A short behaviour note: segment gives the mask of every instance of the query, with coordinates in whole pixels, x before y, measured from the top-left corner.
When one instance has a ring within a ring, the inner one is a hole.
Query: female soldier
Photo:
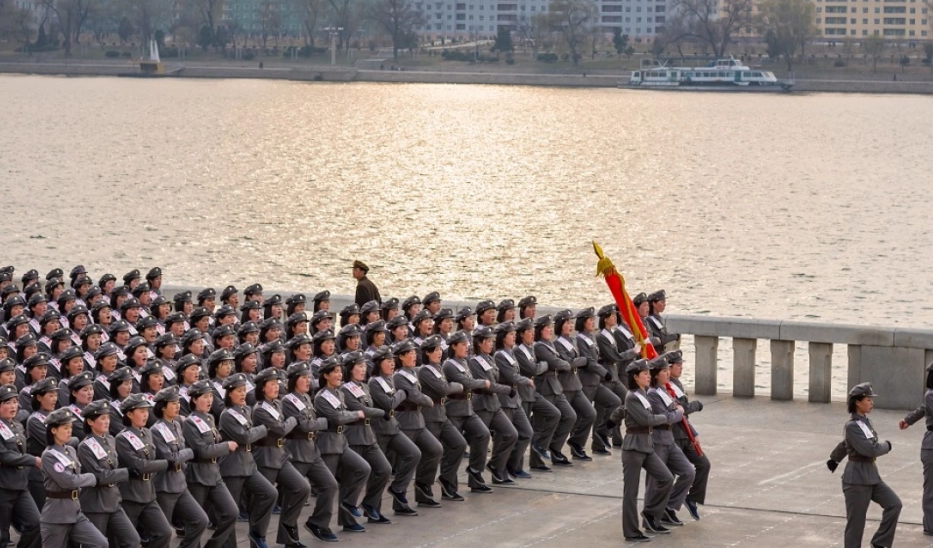
[[[181,346],[181,355],[184,356],[189,354],[193,354],[200,359],[204,358],[206,352],[204,335],[199,329],[193,328],[185,333],[180,340]]]
[[[14,521],[20,528],[21,534],[18,546],[25,548],[40,548],[40,519],[36,503],[28,489],[28,480],[24,468],[34,470],[41,466],[41,458],[31,455],[27,450],[27,441],[23,425],[16,419],[19,409],[18,393],[13,385],[3,385],[0,389],[0,530],[5,534]]]
[[[496,352],[494,358],[499,380],[503,385],[514,388],[514,393],[498,395],[502,413],[508,418],[517,432],[517,441],[511,452],[506,464],[506,470],[509,475],[515,478],[529,479],[531,475],[524,471],[523,466],[524,455],[534,433],[531,425],[522,407],[522,399],[520,394],[521,390],[534,390],[534,386],[531,380],[523,376],[513,353],[516,339],[514,322],[510,321],[505,321],[498,324],[496,328],[495,348]]]
[[[537,391],[558,409],[560,413],[560,421],[549,446],[551,461],[556,465],[568,466],[573,465],[561,451],[573,428],[577,418],[576,412],[563,393],[563,386],[559,379],[559,374],[571,372],[571,364],[561,358],[551,339],[553,334],[553,323],[550,315],[545,315],[534,320],[534,349],[536,361],[547,362],[547,370],[537,378],[535,383]]]
[[[186,477],[190,494],[205,511],[210,503],[215,528],[213,535],[205,544],[205,548],[221,548],[234,529],[238,512],[237,504],[230,494],[221,476],[218,460],[223,458],[237,450],[238,444],[234,441],[223,441],[220,433],[215,426],[214,418],[210,413],[214,396],[210,380],[201,380],[188,387],[188,394],[190,398],[191,412],[183,424],[183,431],[186,444],[194,452],[194,458],[190,461],[186,471]]]
[[[892,445],[890,441],[881,441],[867,416],[873,409],[873,398],[875,394],[870,383],[861,383],[852,388],[848,395],[848,410],[851,416],[845,427],[845,443],[848,459],[842,478],[843,492],[845,498],[847,519],[844,542],[844,548],[859,548],[862,544],[866,515],[870,502],[874,501],[882,507],[883,511],[880,526],[870,542],[873,547],[893,547],[895,531],[902,504],[898,496],[880,477],[875,460],[891,451]]]
[[[285,364],[289,365],[292,363],[306,361],[312,359],[312,349],[317,349],[317,342],[312,342],[312,338],[305,334],[300,334],[288,340],[285,344],[287,348]],[[315,335],[319,337],[318,341],[333,337],[332,331],[326,330]]]
[[[18,387],[20,391],[19,399],[20,401],[20,407],[28,410],[30,407],[32,385],[46,378],[46,372],[50,364],[48,353],[40,352],[27,359],[23,365],[25,370],[24,381],[24,386]]]
[[[275,487],[259,472],[252,454],[253,445],[268,435],[267,427],[262,425],[253,426],[251,409],[246,405],[247,379],[244,374],[238,373],[227,377],[223,384],[225,408],[220,417],[220,431],[225,439],[236,442],[237,446],[235,451],[221,461],[220,472],[233,500],[238,502],[245,488],[248,503],[249,527],[248,536],[251,543],[257,548],[268,548],[265,539],[277,494]],[[232,531],[225,545],[236,546],[236,533]]]
[[[518,440],[518,433],[511,421],[502,411],[498,395],[517,396],[516,386],[499,383],[498,369],[494,365],[494,359],[491,355],[494,347],[495,336],[491,328],[482,325],[473,331],[474,355],[468,362],[473,378],[488,380],[488,387],[477,390],[479,397],[474,399],[472,403],[477,414],[490,431],[495,433],[492,454],[487,466],[491,473],[494,484],[510,485],[514,483],[508,475],[507,467],[511,452]]]
[[[336,542],[337,538],[329,528],[334,508],[338,487],[336,480],[324,462],[314,440],[317,433],[327,428],[327,419],[315,417],[310,396],[311,384],[310,371],[306,362],[292,364],[287,370],[288,382],[288,392],[282,400],[282,412],[285,417],[294,417],[297,421],[297,427],[286,436],[285,446],[291,456],[291,462],[298,473],[307,478],[316,491],[315,508],[305,523],[305,527],[317,539],[329,542]]]
[[[386,326],[389,332],[389,338],[391,343],[397,343],[402,341],[409,337],[410,334],[408,325],[408,321],[406,317],[401,315],[399,315],[387,322]]]
[[[123,500],[123,507],[131,523],[139,530],[144,530],[150,537],[150,547],[165,548],[169,546],[173,530],[158,504],[152,476],[157,473],[166,471],[169,463],[164,459],[158,459],[150,430],[146,426],[149,419],[150,402],[143,394],[132,394],[123,401],[121,407],[125,429],[116,436],[116,446],[119,462],[129,469],[130,479],[120,484],[120,490]]]
[[[109,396],[105,400],[110,402],[110,406],[109,413],[111,417],[110,424],[110,435],[116,436],[125,429],[123,419],[122,404],[133,392],[133,381],[132,372],[129,367],[124,366],[115,370],[107,379],[109,387]]]
[[[594,334],[596,319],[595,309],[591,307],[578,312],[575,317],[576,345],[579,355],[585,358],[587,362],[585,366],[580,367],[578,373],[584,395],[595,407],[591,448],[594,454],[607,455],[611,454],[609,450],[610,444],[605,443],[609,440],[609,432],[605,429],[604,420],[613,410],[621,405],[621,399],[602,383],[613,382],[613,377],[599,362],[599,353]]]
[[[376,353],[378,374],[369,381],[375,405],[388,412],[393,408],[397,420],[389,420],[389,425],[395,422],[397,434],[380,439],[380,445],[386,453],[390,451],[395,454],[396,474],[392,489],[396,492],[405,492],[412,477],[403,478],[401,462],[405,461],[406,455],[413,459],[412,470],[415,474],[415,498],[419,506],[436,507],[441,506],[434,498],[432,487],[437,477],[438,467],[443,454],[443,448],[439,441],[427,430],[422,409],[434,407],[433,399],[421,392],[421,383],[418,379],[418,372],[415,367],[418,355],[417,348],[409,341],[404,341],[394,348],[395,359],[394,364],[388,348]],[[435,349],[440,343],[440,337],[432,336],[426,340],[431,340],[430,346]]]
[[[146,342],[142,337],[136,336],[129,339],[123,350],[126,357],[126,364],[131,367],[136,375],[140,374],[142,369],[146,364],[149,358],[149,348]]]
[[[496,307],[497,312],[496,321],[497,323],[510,322],[515,320],[515,304],[513,299],[503,299]]]
[[[451,356],[443,365],[443,373],[448,380],[462,385],[464,389],[462,393],[451,394],[446,403],[446,414],[453,425],[462,433],[470,445],[469,464],[467,468],[468,482],[472,492],[481,493],[489,493],[493,490],[486,485],[482,475],[486,462],[490,433],[483,421],[474,411],[471,401],[474,390],[487,389],[492,385],[487,379],[473,379],[467,360],[469,352],[469,345],[467,333],[460,331],[451,336],[449,343]],[[452,483],[452,494],[456,492],[457,483]],[[442,482],[442,488],[448,487]]]
[[[554,346],[557,350],[559,357],[570,365],[569,371],[562,371],[558,373],[558,379],[561,384],[564,396],[570,404],[577,416],[567,443],[575,460],[588,461],[593,460],[585,452],[585,444],[588,438],[596,417],[596,412],[593,406],[583,392],[583,386],[577,369],[586,367],[590,361],[585,357],[581,357],[576,345],[573,327],[573,315],[570,310],[563,310],[556,314],[554,320],[557,336]]]
[[[697,504],[705,504],[705,497],[711,466],[709,459],[706,454],[698,454],[696,448],[691,441],[682,422],[673,424],[673,435],[676,442],[695,469],[695,476],[693,484],[685,500],[685,505],[694,520],[700,520]],[[687,416],[703,410],[703,402],[695,400],[691,402],[686,395],[680,379],[683,369],[682,351],[677,350],[666,354],[668,361],[671,365],[671,388],[684,409],[684,414]],[[700,436],[690,424],[694,436]]]
[[[285,447],[285,437],[297,426],[297,417],[283,417],[281,402],[278,398],[279,394],[278,372],[274,369],[266,369],[258,374],[255,379],[255,393],[257,402],[253,409],[253,417],[256,425],[264,425],[268,431],[267,436],[256,442],[253,455],[260,472],[270,483],[276,485],[280,498],[281,513],[276,543],[295,548],[301,544],[298,532],[297,519],[310,493],[310,487],[307,480],[298,473],[289,460],[290,456]]]
[[[681,508],[695,477],[695,470],[674,440],[672,424],[653,427],[652,438],[654,452],[676,478],[661,520],[662,524],[678,526],[683,525],[675,513]],[[666,355],[652,359],[649,363],[651,387],[648,391],[648,398],[654,414],[664,414],[671,413],[675,405],[679,405],[679,401],[671,397],[667,390],[667,386],[670,380],[670,367]],[[646,481],[646,500],[650,500],[656,487],[655,479],[648,477]]]
[[[90,324],[81,331],[81,342],[80,347],[83,351],[83,357],[86,370],[92,370],[96,369],[96,361],[95,354],[102,344],[102,336],[103,330],[101,326],[97,324]]]
[[[319,374],[320,367],[323,361],[329,358],[337,358],[335,336],[333,331],[328,329],[315,333],[313,340],[313,357],[310,363],[310,368],[313,376]],[[297,361],[306,361],[299,355],[296,356]]]
[[[926,390],[923,404],[913,411],[907,414],[904,419],[899,422],[899,427],[902,431],[922,419],[925,419],[926,431],[923,436],[920,455],[923,466],[924,481],[923,486],[923,529],[926,534],[933,535],[933,362],[926,367]]]
[[[320,311],[328,311],[330,308],[330,298],[331,294],[330,291],[324,290],[314,295],[313,300],[313,308],[312,313],[316,313]]]
[[[71,339],[74,345],[79,346],[83,343],[79,334],[89,325],[89,312],[87,308],[83,306],[76,306],[67,313],[67,317],[71,334]]]
[[[255,345],[259,344],[259,336],[260,330],[259,325],[255,322],[250,321],[241,325],[237,331],[238,346],[240,344],[249,343]]]
[[[310,319],[310,328],[309,332],[312,336],[318,332],[323,330],[332,329],[333,327],[333,315],[324,309],[315,313]]]
[[[152,311],[152,316],[158,321],[158,330],[160,334],[166,334],[165,320],[171,313],[172,303],[163,296],[159,296],[151,302],[150,307]]]
[[[180,418],[180,398],[177,386],[161,389],[155,396],[154,414],[159,419],[153,426],[151,430],[157,458],[166,460],[169,464],[167,471],[156,475],[154,480],[158,503],[164,515],[169,521],[183,523],[184,537],[179,547],[184,548],[199,547],[201,534],[205,531],[208,523],[207,515],[188,490],[185,471],[189,463],[194,457],[194,451],[186,446]]]
[[[363,515],[357,506],[361,492],[366,484],[371,470],[370,466],[359,454],[350,450],[344,433],[345,425],[366,418],[364,411],[349,411],[343,401],[343,391],[339,389],[343,376],[343,371],[335,358],[327,358],[320,364],[319,389],[314,399],[314,412],[328,420],[328,429],[319,434],[318,448],[321,452],[323,460],[339,483],[339,501],[338,524],[342,526],[344,531],[353,532],[365,532],[365,528],[355,521]]]
[[[143,367],[140,373],[140,391],[146,398],[149,402],[154,404],[154,397],[158,392],[164,388],[163,364],[158,360],[150,359]],[[151,427],[156,421],[155,415],[150,412],[148,427]]]
[[[361,316],[360,325],[363,327],[367,326],[380,318],[379,309],[379,303],[374,300],[364,303],[360,309]]]
[[[307,301],[307,297],[302,293],[298,293],[288,297],[285,301],[285,316],[287,317],[292,315],[292,314],[305,311]],[[281,318],[281,314],[275,317]],[[267,316],[268,319],[271,316]]]
[[[360,308],[355,302],[341,309],[340,315],[341,321],[340,325],[343,327],[352,324],[358,324],[360,320]]]
[[[156,358],[162,360],[165,364],[173,363],[178,352],[179,341],[174,334],[170,333],[158,337],[153,344],[154,353]],[[173,373],[172,380],[174,381],[175,377]]]
[[[373,357],[376,351],[385,345],[387,333],[385,322],[381,320],[376,321],[368,324],[365,334],[366,349],[363,355],[366,357],[368,374],[373,374],[374,366]]]
[[[109,433],[111,420],[110,403],[105,400],[95,400],[84,409],[85,430],[89,433],[78,446],[77,453],[81,466],[96,478],[96,486],[83,488],[79,497],[81,507],[87,518],[99,531],[114,541],[116,546],[132,548],[140,545],[140,536],[122,508],[122,496],[116,484],[129,481],[129,472],[127,468],[118,466],[115,438]]]
[[[69,379],[68,386],[71,404],[67,408],[78,418],[83,421],[83,417],[82,412],[85,406],[93,401],[94,397],[94,389],[93,385],[94,375],[91,371],[85,371]],[[75,436],[78,440],[84,439],[85,434],[83,422],[76,422],[71,426]]]
[[[252,300],[247,300],[240,308],[241,314],[240,319],[240,323],[253,322],[257,323],[263,319],[262,303],[260,301]]]
[[[119,348],[113,343],[108,342],[102,344],[95,354],[95,367],[97,375],[93,384],[94,390],[94,399],[110,399],[110,386],[107,378],[117,369],[118,361],[117,355]]]
[[[50,413],[45,421],[47,446],[41,458],[41,465],[47,496],[46,501],[41,513],[41,547],[46,548],[66,548],[71,543],[88,548],[108,548],[108,540],[86,517],[82,512],[79,500],[79,488],[97,486],[98,480],[93,473],[81,473],[81,466],[75,449],[68,444],[72,438],[72,422],[78,419],[69,410],[63,408]]]
[[[648,361],[640,359],[627,366],[626,373],[629,389],[624,406],[616,410],[610,420],[619,423],[624,409],[626,432],[622,445],[623,482],[623,502],[622,513],[624,538],[628,541],[643,542],[649,540],[638,527],[637,499],[640,476],[642,469],[657,482],[651,499],[646,497],[643,514],[645,528],[658,534],[671,532],[660,524],[673,484],[673,477],[667,467],[654,452],[651,432],[652,428],[682,420],[682,408],[676,403],[672,411],[661,414],[654,414],[646,392],[651,382]]]
[[[617,305],[611,304],[600,308],[597,314],[599,333],[596,337],[600,364],[612,375],[612,380],[606,382],[605,386],[624,402],[628,390],[621,379],[625,377],[625,369],[634,359],[640,355],[641,347],[634,339],[629,331],[623,326],[619,325],[619,313]],[[608,450],[609,446],[622,447],[622,434],[617,425],[613,431],[607,431],[603,428],[598,428],[594,430],[603,446]],[[604,425],[606,419],[614,413],[615,409],[610,410],[599,407],[597,411],[596,425]],[[612,438],[611,443],[609,439],[610,433]],[[602,437],[605,432],[606,438]]]
[[[301,334],[308,334],[308,327],[309,321],[306,312],[301,312],[290,315],[286,320],[286,334],[285,338],[289,340]],[[312,329],[310,335],[312,335],[318,331]]]
[[[361,351],[361,336],[362,332],[359,326],[355,324],[349,324],[341,328],[336,340],[336,346],[337,352],[342,354],[352,352]]]
[[[466,449],[466,441],[458,429],[447,417],[445,404],[448,398],[465,390],[461,384],[447,381],[442,365],[444,339],[439,335],[427,338],[421,349],[424,365],[417,370],[417,376],[425,395],[432,400],[433,407],[422,407],[421,412],[425,422],[425,428],[442,446],[439,481],[442,488],[442,498],[446,500],[461,501],[465,500],[457,492],[457,475],[463,454]],[[424,479],[419,475],[416,481],[416,492],[426,486],[419,485],[428,479],[426,473]],[[429,458],[430,451],[422,448],[422,458]],[[433,495],[430,489],[424,489],[423,495]]]
[[[369,387],[365,384],[366,376],[365,360],[361,352],[352,352],[344,356],[344,368],[346,381],[341,387],[346,407],[351,412],[362,411],[366,418],[347,424],[344,434],[350,448],[362,457],[369,464],[371,469],[362,503],[362,507],[370,523],[392,523],[381,512],[382,495],[390,479],[391,467],[385,456],[381,451],[371,424],[371,419],[382,419],[385,415],[384,410],[373,407]],[[408,507],[405,493],[399,493],[389,490],[397,514],[418,515]]]
[[[388,299],[383,302],[380,308],[380,313],[383,321],[388,322],[392,320],[395,317],[399,315],[399,303],[398,299],[393,297]]]
[[[535,296],[531,295],[521,298],[518,303],[519,313],[519,319],[522,320],[528,318],[532,319],[534,321],[536,313],[536,309],[537,301]]]
[[[434,317],[434,333],[441,336],[442,362],[447,359],[448,340],[454,329],[454,315],[452,309],[444,308],[439,311]],[[423,355],[422,362],[423,364]]]
[[[425,310],[422,310],[412,318],[413,332],[413,338],[416,348],[420,346],[426,338],[432,335],[434,330],[434,322],[433,317],[429,311]]]
[[[47,378],[37,383],[32,389],[30,407],[34,411],[26,421],[27,442],[26,446],[27,452],[35,457],[40,458],[47,445],[45,438],[45,426],[44,421],[52,411],[56,410],[59,393],[55,379]],[[43,477],[40,468],[29,468],[28,473],[29,491],[33,498],[37,508],[43,507],[45,502],[45,490]]]
[[[264,300],[263,305],[263,314],[262,319],[277,318],[281,319],[283,310],[283,300],[280,294],[276,294]]]
[[[212,405],[211,414],[215,417],[215,421],[220,424],[220,418],[225,406],[226,394],[225,386],[227,380],[233,373],[234,358],[231,352],[226,349],[220,349],[213,352],[208,359],[208,377],[212,382],[214,393],[214,397]],[[251,385],[248,378],[244,377],[244,392],[247,392],[247,385]]]
[[[495,324],[496,314],[496,306],[494,302],[490,300],[485,300],[478,303],[475,311],[478,325],[492,328]]]
[[[274,368],[280,370],[284,370],[286,367],[286,349],[284,345],[279,339],[270,343],[265,344],[261,347],[262,357],[263,357],[262,361],[265,368]]]

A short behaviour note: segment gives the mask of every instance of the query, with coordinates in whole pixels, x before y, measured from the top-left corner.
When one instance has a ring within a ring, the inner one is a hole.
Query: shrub
[[[833,66],[839,68],[847,66],[844,60],[836,60],[833,65]]]
[[[129,51],[122,53],[121,57],[126,58],[131,58],[132,56],[131,52],[127,52]]]
[[[555,53],[541,53],[537,55],[537,60],[541,62],[554,63],[558,61],[558,55]]]
[[[120,53],[116,51],[111,50],[107,51],[106,50],[105,56],[106,58],[113,59],[118,58],[120,57]]]

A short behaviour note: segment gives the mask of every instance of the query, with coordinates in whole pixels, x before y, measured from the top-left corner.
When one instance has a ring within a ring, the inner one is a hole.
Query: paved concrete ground
[[[673,534],[655,537],[653,545],[666,546],[771,548],[793,546],[822,547],[841,546],[845,512],[840,482],[842,467],[833,475],[823,465],[830,451],[840,439],[846,416],[844,404],[776,403],[766,398],[740,399],[722,396],[706,400],[706,408],[694,418],[704,447],[713,463],[707,505],[701,508],[703,519],[676,530]],[[621,531],[621,454],[617,449],[613,455],[522,481],[516,488],[497,487],[490,495],[466,495],[465,503],[444,502],[441,509],[422,509],[419,516],[394,518],[392,525],[368,525],[366,534],[338,533],[341,542],[360,547],[404,546],[408,548],[493,546],[500,547],[567,547],[625,544]],[[878,461],[882,476],[905,503],[895,541],[898,547],[933,547],[933,537],[923,536],[921,524],[922,467],[919,461],[919,445],[924,429],[920,424],[902,432],[896,428],[901,412],[875,411],[871,418],[881,438],[892,440],[894,451]],[[867,547],[881,513],[873,505],[864,543]],[[245,524],[238,524],[239,546],[247,546]],[[303,531],[305,544],[321,545]],[[275,521],[268,537],[274,540]]]

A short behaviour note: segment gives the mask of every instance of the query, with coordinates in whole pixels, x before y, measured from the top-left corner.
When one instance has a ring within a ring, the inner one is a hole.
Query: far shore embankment
[[[345,82],[472,84],[599,88],[627,87],[628,75],[603,71],[571,73],[524,72],[466,67],[454,69],[384,70],[312,65],[290,66],[267,66],[261,69],[257,64],[245,65],[166,62],[167,78],[235,79],[265,79],[320,82]],[[889,94],[933,94],[933,81],[898,78],[896,81],[883,75],[834,75],[796,79],[795,92],[879,93]],[[138,65],[125,61],[114,62],[100,61],[42,61],[25,59],[0,62],[0,74],[22,74],[79,77],[84,76],[139,76]]]

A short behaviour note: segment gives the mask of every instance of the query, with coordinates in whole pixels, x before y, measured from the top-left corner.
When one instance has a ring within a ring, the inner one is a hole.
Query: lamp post
[[[336,65],[336,40],[338,33],[344,31],[343,27],[328,27],[322,30],[328,31],[330,33],[331,41],[331,65]]]

